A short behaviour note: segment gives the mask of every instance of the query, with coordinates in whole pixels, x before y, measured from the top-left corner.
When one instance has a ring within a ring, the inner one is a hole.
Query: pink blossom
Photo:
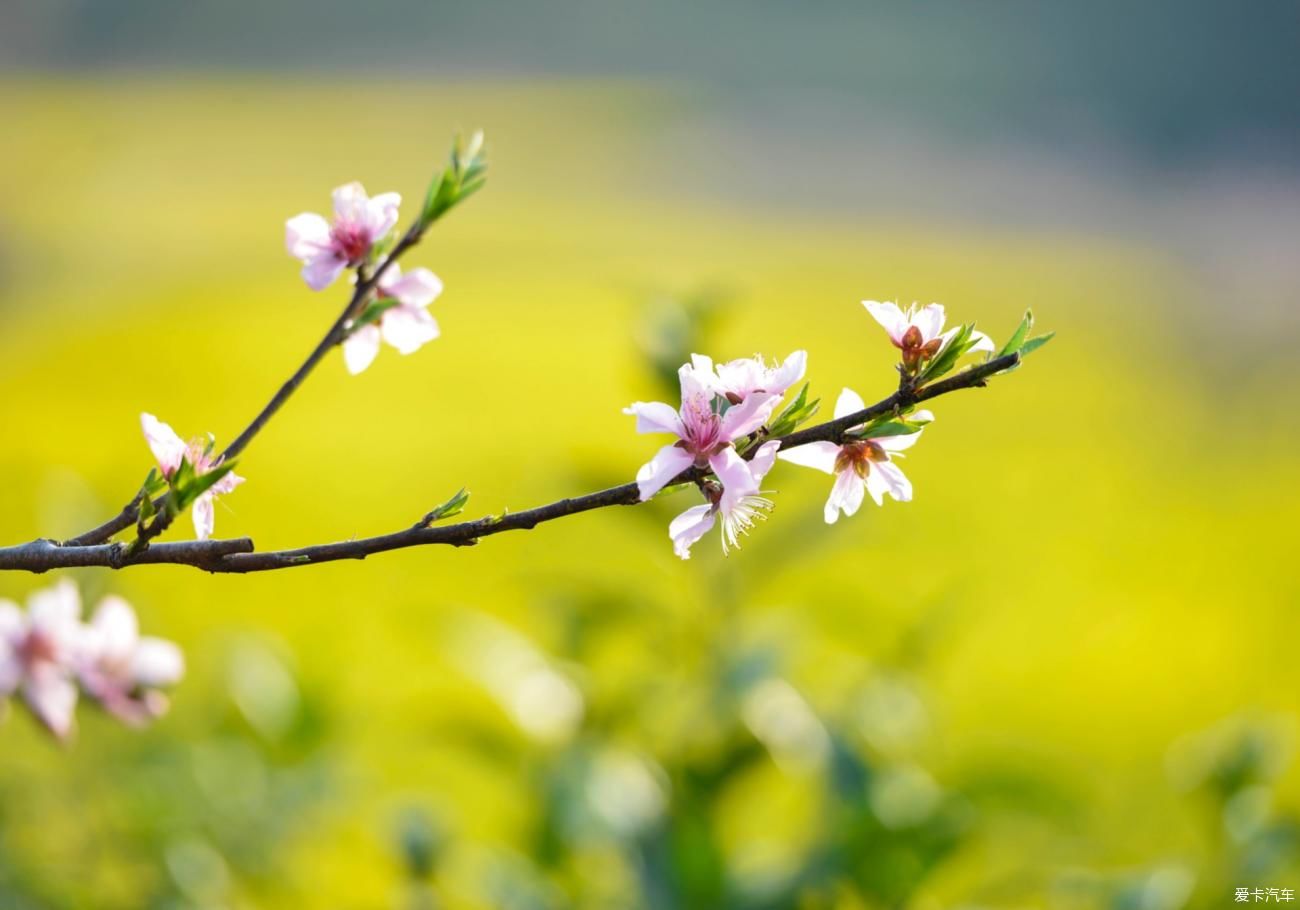
[[[921,360],[933,357],[961,328],[957,327],[944,331],[946,317],[944,308],[941,304],[933,303],[918,310],[915,303],[904,312],[895,302],[863,301],[863,305],[888,334],[892,343],[902,351],[904,363],[911,368]],[[973,331],[970,338],[975,341],[970,351],[994,351],[994,344],[988,336],[978,331]]]
[[[690,547],[714,527],[717,517],[721,517],[722,548],[725,555],[731,547],[739,547],[739,537],[746,535],[758,520],[764,520],[774,504],[761,494],[761,482],[773,465],[780,445],[776,440],[761,445],[750,461],[739,460],[746,477],[741,481],[738,470],[731,482],[720,488],[715,485],[705,485],[705,492],[710,502],[687,509],[671,522],[669,529],[675,552],[681,559],[690,559]]]
[[[877,505],[882,505],[886,493],[899,502],[911,501],[913,485],[893,461],[901,451],[913,446],[921,435],[919,431],[913,434],[856,440],[839,445],[826,441],[808,443],[779,453],[780,459],[835,475],[835,480],[824,510],[825,521],[829,524],[836,522],[841,511],[846,515],[853,515],[861,505],[865,493],[869,493]],[[847,388],[842,391],[835,408],[835,419],[863,410],[865,406],[860,396]],[[931,422],[934,416],[928,411],[918,411],[908,419],[918,422]]]
[[[156,638],[140,636],[136,616],[129,604],[118,596],[107,596],[100,602],[90,623],[85,627],[84,642],[78,666],[78,674],[87,693],[98,700],[113,715],[132,725],[139,726],[163,714],[168,706],[168,698],[158,689],[176,684],[184,674],[184,658],[179,648],[171,642]]]
[[[336,188],[333,192],[334,221],[331,225],[323,216],[312,213],[301,213],[286,221],[286,246],[290,254],[303,262],[302,277],[313,290],[324,290],[347,268],[361,265],[366,261],[374,245],[385,237],[397,223],[400,195],[394,192],[384,193],[370,199],[360,183],[353,182]]]
[[[439,326],[427,308],[442,292],[442,283],[431,271],[420,267],[403,275],[397,263],[393,263],[381,275],[377,288],[379,301],[393,304],[381,314],[379,321],[358,327],[348,337],[343,345],[345,363],[350,373],[357,374],[363,371],[373,362],[379,351],[381,339],[398,350],[403,355],[412,353],[439,336]]]
[[[734,360],[716,367],[715,391],[733,404],[739,404],[752,394],[759,393],[781,396],[805,375],[807,354],[800,350],[792,353],[779,365],[768,366],[761,356]]]
[[[222,457],[213,457],[211,438],[206,443],[198,438],[186,444],[169,425],[144,412],[141,416],[142,428],[147,442],[164,477],[170,480],[180,468],[182,461],[188,461],[198,477],[204,475],[221,466]],[[206,540],[211,536],[214,525],[214,502],[217,496],[228,494],[245,481],[230,471],[194,501],[192,508],[192,520],[199,540]]]
[[[26,615],[14,602],[0,599],[0,698],[19,690],[36,718],[59,739],[66,740],[73,732],[78,691],[74,678],[74,671],[82,641],[80,621],[81,601],[76,586],[65,579],[51,588],[35,592],[29,599]]]
[[[735,451],[733,442],[759,429],[769,417],[780,396],[766,393],[751,394],[742,403],[726,407],[726,400],[714,397],[716,379],[709,358],[694,355],[691,363],[683,365],[679,371],[682,401],[680,410],[661,402],[635,402],[623,412],[637,417],[637,432],[663,432],[678,436],[678,441],[663,447],[639,471],[636,477],[642,501],[649,499],[679,474],[690,467],[710,467],[725,487],[734,484],[741,488],[752,481],[748,467]]]

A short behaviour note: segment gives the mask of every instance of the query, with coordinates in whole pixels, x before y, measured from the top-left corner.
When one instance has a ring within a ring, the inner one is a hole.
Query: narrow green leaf
[[[1055,331],[1027,340],[1019,350],[1022,358],[1025,357],[1054,338]]]
[[[1032,310],[1027,310],[1018,327],[1004,346],[992,359],[1008,355],[1019,351],[1023,345],[1030,329],[1033,325],[1033,317]]]

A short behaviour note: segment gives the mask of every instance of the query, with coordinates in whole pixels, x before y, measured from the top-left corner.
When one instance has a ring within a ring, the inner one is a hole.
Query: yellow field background
[[[907,902],[912,907],[1094,905],[1114,898],[1069,884],[1159,875],[1128,907],[1167,910],[1160,888],[1187,872],[1195,906],[1224,906],[1237,886],[1300,887],[1295,846],[1263,881],[1233,863],[1241,841],[1180,784],[1180,744],[1201,731],[1255,731],[1279,750],[1277,773],[1252,796],[1256,822],[1296,817],[1300,791],[1289,751],[1300,688],[1296,643],[1297,379],[1280,336],[1225,331],[1245,318],[1234,300],[1205,301],[1193,266],[1159,249],[1093,232],[785,207],[700,190],[727,162],[724,142],[700,154],[662,139],[686,102],[669,88],[576,82],[434,84],[189,78],[0,81],[0,541],[69,536],[117,511],[150,467],[137,416],[150,410],[185,434],[231,439],[315,343],[343,303],[344,286],[313,294],[282,247],[284,218],[328,207],[330,188],[352,179],[404,195],[408,219],[455,131],[485,128],[492,162],[488,188],[437,226],[406,262],[433,268],[447,288],[433,308],[444,336],[408,359],[388,349],[358,378],[332,354],[239,462],[248,483],[218,505],[218,536],[250,535],[266,550],[402,528],[465,485],[471,516],[518,509],[631,478],[660,441],[636,435],[622,406],[662,395],[636,345],[648,300],[720,286],[732,300],[708,353],[719,359],[808,349],[812,389],[828,409],[843,385],[874,401],[893,390],[892,349],[859,300],[939,301],[1002,341],[1027,306],[1057,338],[1012,376],[935,402],[936,422],[905,464],[917,495],[829,527],[820,522],[827,479],[783,464],[768,478],[779,502],[770,522],[725,560],[710,536],[687,564],[674,559],[665,528],[690,493],[637,509],[604,510],[461,549],[413,549],[361,561],[235,578],[164,567],[72,573],[89,598],[116,591],[136,605],[146,631],[181,642],[191,665],[169,715],[146,734],[120,728],[83,707],[78,742],[60,750],[16,710],[0,728],[0,878],[14,906],[388,907],[405,900],[393,820],[419,806],[449,833],[436,884],[445,907],[542,906],[492,896],[493,864],[537,857],[528,833],[542,805],[530,763],[560,746],[532,739],[492,692],[496,640],[532,649],[573,684],[612,742],[653,762],[714,748],[711,708],[699,694],[720,653],[769,647],[781,675],[819,711],[856,718],[858,692],[897,681],[914,738],[884,760],[918,764],[942,790],[986,782],[968,809],[979,822]],[[721,801],[717,823],[731,875],[776,874],[817,828],[800,771],[762,760]],[[556,873],[562,906],[634,906],[627,871],[598,850]],[[0,596],[20,600],[50,578],[0,576]],[[265,868],[221,846],[266,837]],[[168,811],[170,786],[201,794]],[[837,891],[825,906],[863,905]],[[596,636],[575,659],[574,634]]]

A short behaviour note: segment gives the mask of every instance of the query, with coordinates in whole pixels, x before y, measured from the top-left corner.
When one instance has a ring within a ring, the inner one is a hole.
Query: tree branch
[[[0,548],[0,570],[43,572],[60,568],[96,566],[118,569],[134,565],[159,564],[185,565],[215,573],[251,573],[349,559],[361,559],[386,551],[436,544],[459,546],[475,545],[482,538],[507,531],[531,529],[542,523],[605,507],[640,503],[638,485],[633,482],[522,511],[430,528],[422,522],[404,530],[385,535],[281,551],[256,552],[250,538],[196,542],[154,544],[137,553],[129,553],[127,544],[84,545],[41,540],[14,547]],[[917,390],[905,386],[887,398],[860,411],[777,438],[784,450],[816,441],[844,442],[848,431],[864,423],[954,391],[985,386],[989,377],[1019,364],[1020,354],[1013,353],[975,366]],[[288,382],[275,399],[244,435],[249,438],[296,388]],[[696,482],[708,473],[694,467],[677,476],[672,485]],[[384,266],[370,280],[376,280]]]

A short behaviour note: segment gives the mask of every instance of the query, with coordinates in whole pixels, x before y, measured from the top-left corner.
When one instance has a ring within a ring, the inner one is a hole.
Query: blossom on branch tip
[[[761,482],[774,464],[780,443],[774,440],[763,444],[748,462],[734,455],[740,463],[730,482],[723,485],[705,483],[703,489],[710,502],[686,509],[669,524],[669,535],[673,542],[674,552],[683,560],[690,558],[690,547],[712,529],[720,516],[723,554],[733,547],[739,548],[739,538],[747,534],[758,520],[764,520],[773,506],[773,502],[762,495]]]
[[[74,673],[82,641],[82,628],[79,621],[81,602],[77,587],[65,579],[53,587],[36,592],[29,597],[26,615],[13,601],[0,600],[0,697],[6,697],[18,690],[36,718],[61,741],[70,737],[74,728],[74,716],[78,693]]]
[[[334,218],[332,223],[316,213],[303,213],[286,220],[286,246],[289,253],[303,262],[302,277],[311,289],[319,291],[329,286],[346,268],[358,266],[366,262],[374,245],[383,239],[397,223],[400,195],[392,191],[369,198],[360,182],[352,182],[336,188],[332,193]]]
[[[663,402],[637,402],[624,409],[624,413],[635,416],[637,432],[662,432],[678,436],[678,441],[662,447],[639,471],[636,478],[642,502],[648,500],[682,472],[692,467],[712,469],[724,487],[733,484],[742,487],[751,481],[748,467],[735,451],[734,442],[760,429],[770,416],[781,395],[755,392],[734,406],[715,395],[716,378],[710,358],[694,355],[691,362],[679,369],[682,403],[679,410]]]
[[[128,724],[140,726],[163,714],[168,706],[168,699],[159,689],[179,682],[185,670],[183,654],[174,643],[158,638],[140,636],[136,614],[123,598],[109,595],[100,602],[91,621],[85,628],[84,644],[78,666],[78,675],[87,693],[98,700],[106,710]]]
[[[188,443],[184,442],[169,425],[160,421],[152,414],[142,413],[141,422],[144,435],[162,474],[169,481],[174,478],[184,462],[188,462],[196,476],[200,477],[220,467],[223,458],[213,455],[211,439],[206,442],[197,438]],[[194,500],[192,507],[192,518],[196,534],[200,540],[206,540],[211,536],[214,525],[214,502],[217,496],[228,494],[245,481],[243,477],[228,472]]]
[[[381,340],[395,348],[403,355],[412,353],[439,336],[438,324],[426,308],[441,294],[442,282],[429,269],[417,268],[403,275],[397,263],[392,263],[382,274],[377,284],[378,304],[385,307],[376,321],[357,326],[343,343],[344,361],[350,373],[359,374],[369,366],[378,354]]]
[[[886,331],[892,343],[901,350],[904,364],[913,369],[920,361],[934,357],[955,334],[960,331],[960,326],[944,331],[946,317],[944,307],[935,302],[918,310],[915,303],[904,312],[895,302],[880,302],[867,300],[861,303]],[[992,340],[982,332],[972,330],[970,351],[986,351],[992,353],[995,349]]]
[[[812,442],[781,451],[778,457],[791,463],[813,468],[834,476],[835,480],[824,510],[825,522],[835,524],[841,511],[850,517],[857,511],[864,499],[864,493],[869,493],[877,505],[882,505],[885,493],[901,503],[912,499],[912,484],[892,460],[902,451],[914,445],[921,435],[920,431],[912,434],[856,439],[840,445],[827,441]],[[836,403],[834,415],[837,419],[864,409],[864,402],[854,391],[845,388]],[[923,410],[915,413],[910,419],[919,422],[933,421],[932,413]]]

